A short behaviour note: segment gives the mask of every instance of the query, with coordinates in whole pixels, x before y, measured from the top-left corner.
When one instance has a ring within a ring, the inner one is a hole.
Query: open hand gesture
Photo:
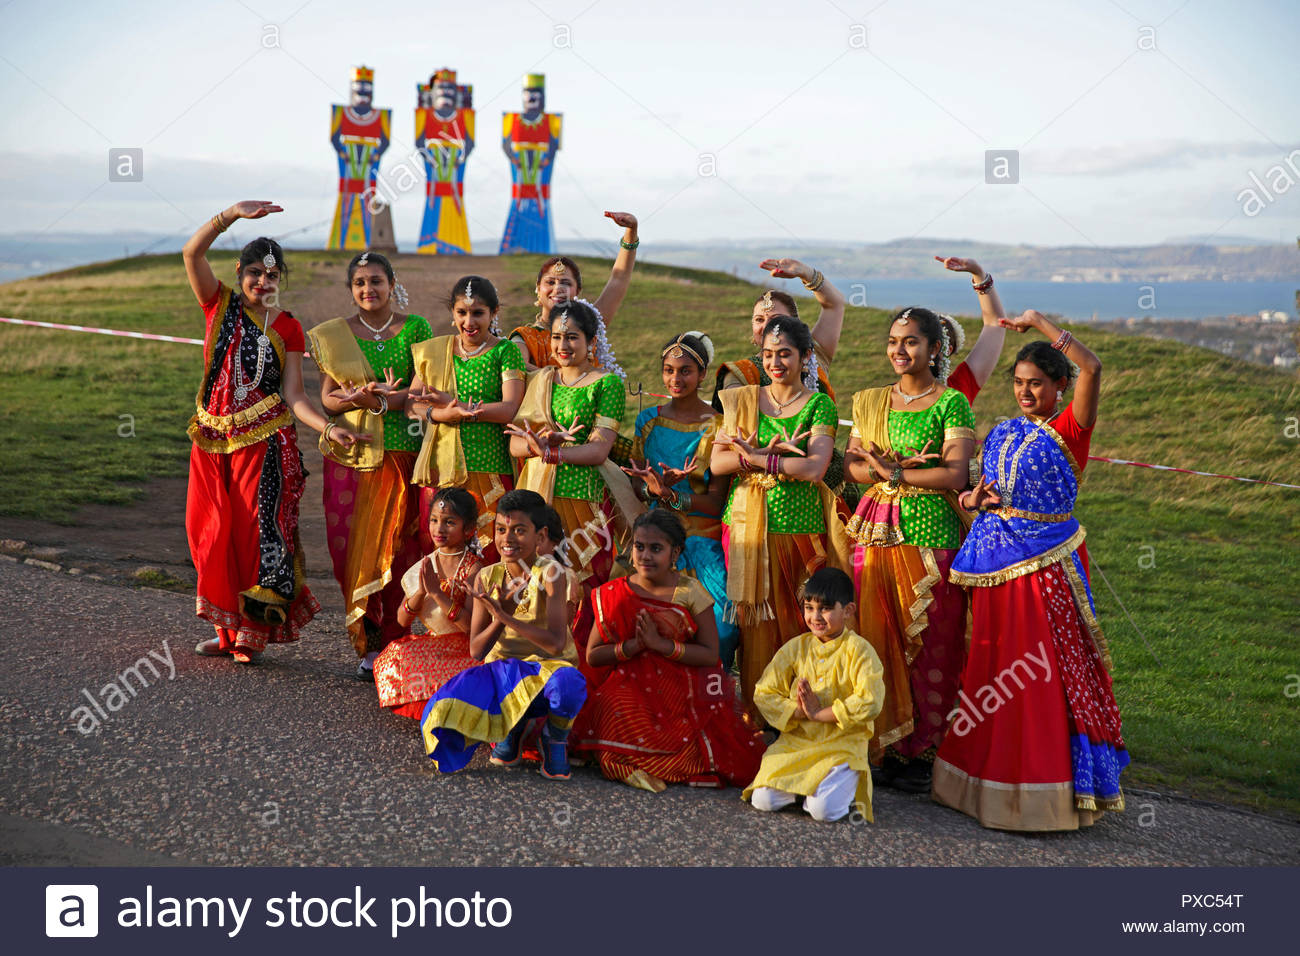
[[[604,216],[610,219],[617,225],[625,229],[636,231],[638,227],[638,221],[635,215],[627,212],[611,211],[605,211]]]
[[[984,270],[975,260],[956,257],[943,257],[935,255],[934,259],[940,262],[950,271],[968,273],[978,278],[984,276]]]
[[[780,454],[806,457],[807,453],[804,449],[800,448],[798,443],[811,436],[811,426],[797,431],[792,435],[785,431],[784,427],[777,425],[779,437],[774,439],[766,447],[755,450],[760,454]]]
[[[932,439],[919,451],[912,449],[909,456],[898,461],[899,465],[905,469],[920,467],[928,462],[942,459],[942,454],[930,451],[933,444]]]
[[[661,470],[661,480],[666,489],[671,488],[690,476],[695,470],[698,464],[697,455],[693,454],[685,462],[681,468],[670,468],[660,461],[659,466]]]
[[[889,479],[892,475],[894,468],[899,467],[903,464],[896,456],[881,449],[873,442],[871,442],[864,456],[871,466],[873,471],[882,479]]]
[[[786,279],[791,278],[797,278],[801,280],[811,280],[816,273],[812,268],[793,258],[768,258],[759,263],[759,268],[769,272],[773,277]]]
[[[390,367],[384,369],[384,381],[372,383],[375,391],[383,393],[387,395],[399,389],[402,379],[395,376],[394,370]]]
[[[526,423],[521,427],[512,423],[506,426],[504,430],[507,435],[522,437],[527,442],[531,457],[542,457],[545,450],[541,437],[532,431],[530,426]]]
[[[972,490],[965,495],[965,505],[970,510],[982,510],[990,506],[999,506],[1002,502],[1000,495],[996,490],[996,481],[981,476],[980,480]]]
[[[274,213],[282,212],[284,208],[269,201],[241,201],[230,207],[236,218],[251,219],[258,219]]]
[[[360,433],[336,425],[329,430],[329,441],[349,448],[358,443],[368,443],[374,439],[371,435]]]
[[[648,461],[644,461],[639,467],[633,459],[627,467],[622,467],[623,471],[630,476],[641,479],[645,484],[649,492],[656,497],[662,497],[670,486],[650,465]]]
[[[1004,328],[1013,330],[1018,333],[1023,333],[1032,328],[1036,328],[1046,319],[1042,314],[1034,310],[1030,309],[1018,316],[999,318],[999,325]]]
[[[500,598],[500,588],[496,589],[494,594],[490,594],[475,586],[470,592],[475,599],[483,602],[494,621],[503,624],[509,624],[514,623],[513,615],[505,608]]]
[[[438,407],[443,407],[453,404],[456,400],[452,393],[439,390],[426,385],[422,385],[418,388],[413,387],[408,390],[408,401],[412,403],[428,404]]]
[[[337,402],[349,404],[356,408],[365,408],[371,410],[378,410],[381,406],[376,394],[376,382],[367,382],[358,386],[347,382],[329,394],[330,398]]]

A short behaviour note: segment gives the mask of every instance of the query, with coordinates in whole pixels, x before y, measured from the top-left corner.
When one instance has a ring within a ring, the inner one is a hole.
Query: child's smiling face
[[[842,603],[828,604],[818,598],[809,597],[803,600],[803,613],[806,626],[819,640],[827,641],[837,637],[844,629],[855,605]]]

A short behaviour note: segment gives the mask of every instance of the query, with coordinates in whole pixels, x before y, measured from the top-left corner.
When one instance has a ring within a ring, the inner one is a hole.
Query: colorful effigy
[[[528,74],[525,78],[522,113],[504,113],[502,146],[512,169],[512,200],[500,247],[499,254],[520,253],[552,254],[555,249],[554,228],[551,212],[551,184],[555,155],[560,147],[561,115],[545,112],[544,74]]]
[[[415,120],[415,144],[423,159],[427,180],[425,206],[417,252],[425,254],[470,254],[471,248],[464,198],[464,175],[468,157],[474,147],[475,114],[472,108],[472,87],[458,85],[456,71],[444,67],[433,75],[428,86],[419,85],[420,101]]]
[[[381,208],[384,218],[391,215],[381,201],[373,201],[380,160],[390,141],[390,110],[372,108],[374,70],[361,66],[354,69],[351,87],[351,103],[346,106],[335,104],[331,107],[331,141],[337,157],[339,173],[339,192],[327,248],[357,250],[391,246],[391,226],[384,230],[390,239],[384,243],[372,243],[372,221]]]

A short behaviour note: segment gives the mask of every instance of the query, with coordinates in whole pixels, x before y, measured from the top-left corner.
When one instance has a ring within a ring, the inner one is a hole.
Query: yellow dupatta
[[[547,366],[529,375],[524,399],[514,420],[516,425],[538,431],[544,427],[553,430],[560,430],[552,416],[552,393],[558,370],[557,366]],[[616,514],[625,525],[624,532],[629,531],[632,523],[644,510],[644,505],[636,498],[629,479],[615,463],[607,459],[597,467],[616,507]],[[540,457],[530,457],[524,462],[516,484],[517,488],[537,492],[549,503],[554,496],[554,486],[558,466],[544,462]]]
[[[468,481],[468,471],[458,426],[448,423],[428,422],[412,476],[413,483],[431,487],[464,486]],[[425,340],[411,346],[415,371],[425,385],[455,395],[457,386],[454,362],[455,335],[444,335]]]
[[[341,385],[357,385],[376,380],[372,368],[358,345],[345,318],[335,318],[319,325],[307,332],[313,358],[320,369]],[[357,442],[349,447],[334,444],[326,439],[323,431],[317,445],[323,456],[341,465],[363,471],[379,468],[383,458],[383,415],[373,415],[363,407],[329,416],[329,421],[343,426],[356,433],[371,436],[370,442]]]
[[[770,604],[769,585],[770,580],[767,542],[767,492],[779,479],[765,472],[749,471],[733,479],[729,529],[727,596],[734,606],[734,619],[743,626],[775,617]],[[729,434],[757,434],[759,422],[759,385],[724,389],[721,393],[724,421],[721,429]],[[823,481],[817,481],[827,538],[826,555],[828,565],[847,571],[851,570],[852,546],[836,507],[836,498]]]

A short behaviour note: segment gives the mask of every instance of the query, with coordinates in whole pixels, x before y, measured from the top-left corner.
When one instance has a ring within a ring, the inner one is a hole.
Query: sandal
[[[219,657],[231,655],[231,651],[224,649],[220,646],[220,638],[214,637],[198,643],[195,647],[195,651],[198,655]]]

